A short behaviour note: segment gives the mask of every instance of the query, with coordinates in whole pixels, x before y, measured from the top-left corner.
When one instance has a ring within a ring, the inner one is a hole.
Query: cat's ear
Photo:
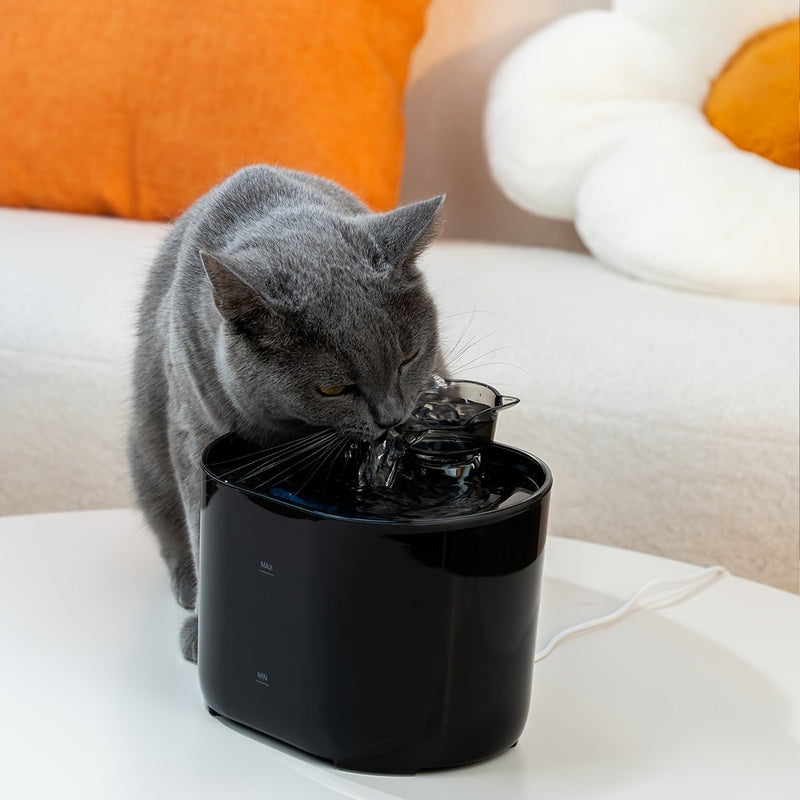
[[[382,214],[376,214],[363,218],[364,224],[380,248],[382,257],[391,268],[401,267],[411,262],[438,235],[437,218],[445,199],[445,194],[422,201],[404,206]]]
[[[232,257],[200,250],[199,255],[204,268],[212,287],[214,303],[221,315],[228,320],[234,320],[251,312],[264,308],[264,302],[258,293],[248,284],[236,262]]]

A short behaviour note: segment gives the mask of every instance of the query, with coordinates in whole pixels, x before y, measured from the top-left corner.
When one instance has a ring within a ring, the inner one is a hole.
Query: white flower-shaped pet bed
[[[492,84],[485,129],[492,175],[510,199],[533,213],[573,220],[586,246],[603,263],[643,279],[693,290],[755,300],[798,302],[800,198],[798,127],[798,0],[616,0],[611,11],[588,11],[565,17],[525,40],[501,66]]]

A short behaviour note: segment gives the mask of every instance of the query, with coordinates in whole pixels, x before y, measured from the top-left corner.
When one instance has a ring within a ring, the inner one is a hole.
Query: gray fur
[[[441,366],[435,307],[414,259],[432,237],[435,219],[444,198],[438,197],[382,214],[371,214],[356,197],[334,184],[311,175],[263,166],[245,168],[203,196],[176,222],[154,262],[140,309],[134,371],[134,408],[129,440],[129,460],[135,491],[147,521],[157,535],[178,603],[193,611],[196,595],[202,449],[215,438],[232,429],[265,445],[291,439],[318,428],[332,428],[355,439],[372,439],[410,413],[414,400],[430,374]],[[181,632],[181,648],[187,660],[196,660],[196,617],[191,616]],[[338,397],[323,397],[316,387],[320,385],[356,384],[357,390]],[[401,368],[403,359],[416,352],[416,359]]]

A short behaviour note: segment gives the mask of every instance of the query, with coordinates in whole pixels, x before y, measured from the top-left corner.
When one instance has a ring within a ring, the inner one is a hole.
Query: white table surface
[[[344,772],[262,736],[245,734],[203,711],[194,666],[180,660],[176,635],[183,613],[174,602],[153,538],[134,511],[116,510],[0,518],[0,793],[2,798],[254,798],[476,800],[587,798],[690,800],[797,798],[800,785],[800,597],[729,576],[678,606],[656,612],[641,611],[615,625],[568,640],[535,667],[532,713],[518,746],[499,757],[471,766],[399,777]],[[538,643],[574,622],[607,613],[649,579],[690,574],[696,567],[636,553],[564,539],[551,539],[547,546]]]

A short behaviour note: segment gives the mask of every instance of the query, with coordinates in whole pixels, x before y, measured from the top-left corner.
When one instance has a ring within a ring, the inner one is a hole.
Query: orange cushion
[[[411,53],[423,30],[427,0],[192,0],[68,0],[0,0],[0,204],[150,219],[174,218],[210,187],[246,163],[272,163],[317,173],[343,184],[377,211],[396,204],[401,173],[403,141],[402,98]]]

